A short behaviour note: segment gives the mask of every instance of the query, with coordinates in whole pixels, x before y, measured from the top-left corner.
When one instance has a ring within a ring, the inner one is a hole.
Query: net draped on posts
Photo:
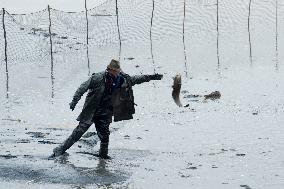
[[[161,56],[163,52],[158,43],[165,43],[174,47],[165,50],[178,48],[175,53],[167,55],[180,64],[182,68],[191,71],[192,59],[196,60],[196,44],[201,46],[205,43],[217,49],[217,58],[213,51],[208,57],[218,61],[218,67],[222,67],[222,58],[221,51],[225,54],[227,48],[222,50],[222,41],[227,36],[232,35],[231,40],[237,40],[238,35],[246,35],[249,39],[245,42],[250,48],[250,60],[253,55],[251,49],[254,44],[250,41],[255,37],[253,32],[259,20],[263,20],[263,26],[257,28],[262,29],[267,24],[274,22],[275,15],[274,10],[280,10],[283,4],[278,2],[278,4],[247,1],[245,4],[240,0],[232,1],[230,5],[227,1],[208,0],[204,1],[190,0],[171,0],[167,1],[161,0],[135,0],[131,1],[123,0],[107,0],[99,6],[79,12],[65,12],[51,7],[50,12],[52,47],[52,52],[50,52],[49,13],[47,8],[40,11],[28,14],[11,14],[6,11],[5,18],[8,64],[43,63],[50,62],[50,54],[54,52],[54,64],[80,61],[88,69],[96,70],[94,64],[108,61],[110,57],[122,59],[132,55],[127,50],[127,46],[135,44],[135,49],[130,47],[134,54],[138,50],[137,58],[154,59],[148,64],[155,70],[157,61],[160,65],[164,60]],[[1,26],[0,31],[0,59],[2,63],[5,58],[3,30]],[[260,15],[258,10],[253,12],[248,16],[249,10],[257,6],[261,10],[266,10]],[[282,11],[278,11],[279,17],[276,21],[276,31],[281,20]],[[278,50],[279,36],[276,32],[276,50]],[[197,61],[203,62],[203,56],[197,55],[201,58]],[[247,22],[248,18],[251,22],[249,29]],[[274,5],[277,9],[271,9]],[[1,18],[3,14],[1,10]]]

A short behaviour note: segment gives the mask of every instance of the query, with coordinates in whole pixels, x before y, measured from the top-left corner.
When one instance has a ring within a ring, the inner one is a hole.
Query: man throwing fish
[[[109,159],[108,152],[110,130],[109,132],[109,126],[112,121],[112,116],[114,117],[114,121],[128,120],[134,118],[132,116],[135,112],[133,91],[132,86],[153,80],[162,80],[163,75],[159,74],[147,75],[140,75],[130,76],[121,70],[119,61],[112,59],[104,72],[95,73],[77,89],[70,104],[70,109],[73,111],[76,105],[83,95],[84,93],[88,91],[82,111],[76,120],[79,121],[78,126],[74,129],[71,135],[61,144],[57,147],[53,149],[53,153],[50,157],[56,157],[61,155],[76,142],[77,142],[93,123],[95,124],[96,130],[101,143],[98,155],[100,158]]]

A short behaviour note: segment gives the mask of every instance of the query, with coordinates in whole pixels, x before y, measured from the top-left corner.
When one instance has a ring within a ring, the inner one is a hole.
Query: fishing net
[[[125,0],[108,0],[100,5],[82,12],[65,12],[51,7],[40,11],[28,14],[10,14],[6,12],[3,20],[1,10],[0,45],[0,59],[3,65],[5,57],[4,49],[5,39],[2,25],[4,20],[6,33],[8,65],[29,65],[33,70],[37,65],[39,70],[44,67],[46,72],[44,77],[56,78],[59,89],[71,75],[82,74],[86,75],[104,69],[111,58],[118,58],[132,73],[155,71],[172,73],[188,71],[196,74],[205,70],[216,70],[219,66],[228,67],[232,59],[238,62],[248,65],[250,48],[253,56],[269,54],[268,59],[273,55],[276,37],[275,29],[276,9],[278,7],[278,35],[283,31],[283,3],[279,1],[277,7],[275,1],[268,2],[242,1],[191,0],[187,1],[165,0],[148,0],[144,1],[138,0],[129,1]],[[221,65],[217,65],[217,49],[219,53]],[[277,39],[279,45],[283,37],[279,35]],[[262,41],[269,45],[257,45]],[[251,12],[249,12],[249,2],[251,2]],[[248,22],[250,22],[250,29],[248,32]],[[250,44],[248,37],[252,40]],[[11,77],[15,74],[10,73]]]

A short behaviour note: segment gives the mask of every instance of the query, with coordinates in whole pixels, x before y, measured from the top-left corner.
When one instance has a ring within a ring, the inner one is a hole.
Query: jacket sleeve
[[[135,76],[130,76],[132,86],[137,85],[135,84],[140,84],[145,82],[149,82],[151,79],[151,75],[133,75]]]
[[[80,85],[80,86],[76,91],[73,97],[73,98],[72,102],[76,104],[78,103],[78,102],[81,98],[86,91],[87,93],[88,88],[89,90],[91,85],[92,79],[92,77],[90,78],[86,81]]]

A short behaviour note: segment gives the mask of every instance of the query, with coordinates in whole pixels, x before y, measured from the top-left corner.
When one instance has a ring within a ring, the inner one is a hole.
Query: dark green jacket
[[[77,119],[78,121],[91,124],[95,113],[98,106],[102,98],[105,88],[105,72],[100,72],[98,73],[94,73],[86,82],[82,83],[75,93],[73,97],[73,101],[76,105],[79,100],[80,100],[84,93],[88,91],[84,105],[82,111]],[[146,82],[150,81],[151,75],[140,75],[130,76],[124,73],[122,74],[125,79],[123,84],[121,88],[116,90],[112,96],[113,111],[114,121],[128,120],[134,118],[131,116],[135,113],[134,102],[134,98],[133,93],[132,86]]]

